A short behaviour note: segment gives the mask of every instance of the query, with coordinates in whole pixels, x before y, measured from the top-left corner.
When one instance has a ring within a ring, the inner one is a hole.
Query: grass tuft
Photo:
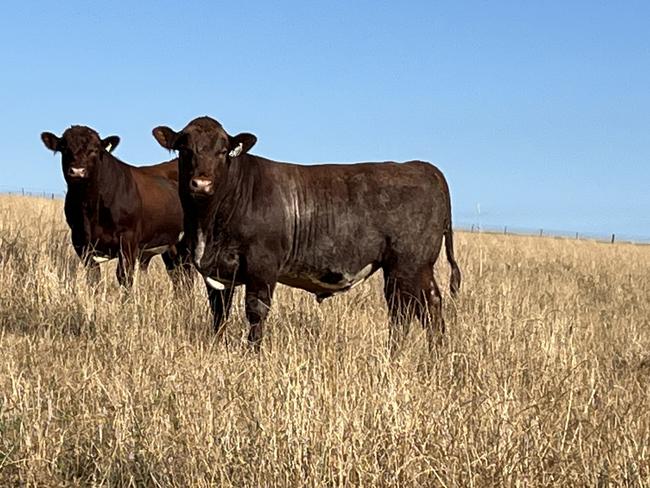
[[[60,201],[3,196],[0,204],[0,485],[219,486],[546,486],[644,486],[650,484],[650,247],[547,238],[456,233],[456,254],[465,278],[459,298],[453,301],[445,291],[446,343],[435,359],[428,354],[425,333],[415,324],[394,361],[387,354],[388,324],[379,275],[347,294],[317,304],[312,295],[280,286],[276,294],[261,353],[255,356],[246,345],[247,332],[240,291],[223,342],[213,338],[204,287],[198,281],[186,297],[176,298],[161,262],[153,261],[148,273],[139,273],[135,290],[127,296],[116,284],[113,262],[102,266],[103,280],[91,291],[71,247]],[[436,269],[442,290],[448,290],[449,268],[443,258]]]

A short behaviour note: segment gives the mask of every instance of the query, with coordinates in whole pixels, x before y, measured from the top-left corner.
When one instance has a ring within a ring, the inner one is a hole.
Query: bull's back
[[[307,190],[317,193],[324,192],[334,195],[342,195],[346,193],[356,195],[360,193],[369,194],[381,191],[385,194],[394,193],[399,193],[405,190],[439,190],[443,193],[448,193],[446,181],[441,171],[435,165],[422,161],[409,161],[401,163],[391,162],[376,162],[341,164],[323,164],[306,166],[286,163],[277,163],[272,171],[277,184],[286,181],[287,177],[298,180]]]
[[[311,207],[321,209],[327,219],[332,214],[349,221],[348,226],[358,227],[372,225],[386,233],[402,227],[407,221],[415,231],[422,231],[427,226],[437,226],[441,216],[449,211],[449,190],[442,172],[432,164],[419,161],[412,161],[403,163],[388,162],[376,163],[361,163],[345,165],[333,164],[301,167],[297,170],[299,185],[306,204]]]
[[[162,245],[175,243],[182,228],[182,210],[178,194],[178,166],[174,161],[153,166],[136,168],[132,168],[132,174],[142,201],[142,240],[146,247],[154,247]]]
[[[152,165],[138,167],[134,167],[135,172],[146,176],[155,177],[160,177],[177,182],[179,177],[178,166],[178,158],[170,161]]]

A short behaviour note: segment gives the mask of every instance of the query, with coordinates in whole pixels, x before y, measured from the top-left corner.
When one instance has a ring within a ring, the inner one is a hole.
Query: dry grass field
[[[443,255],[436,270],[445,293],[448,339],[435,358],[428,353],[424,331],[415,323],[399,354],[393,361],[387,354],[388,326],[379,275],[351,292],[318,305],[309,293],[279,287],[259,356],[248,350],[240,296],[227,328],[227,344],[213,339],[203,285],[197,281],[192,292],[176,298],[158,257],[130,295],[117,288],[113,262],[103,265],[103,282],[91,292],[71,248],[60,201],[1,196],[0,207],[0,486],[110,485],[123,486],[650,486],[650,246],[528,237],[456,233],[456,253],[465,280],[458,300],[451,302],[447,288],[449,269]]]

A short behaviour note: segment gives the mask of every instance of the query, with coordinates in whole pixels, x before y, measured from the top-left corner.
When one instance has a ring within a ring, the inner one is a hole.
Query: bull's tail
[[[461,273],[457,263],[455,262],[453,243],[453,232],[451,224],[451,218],[450,216],[447,226],[444,231],[445,246],[446,256],[451,268],[450,289],[452,296],[456,296],[460,290],[461,282]]]

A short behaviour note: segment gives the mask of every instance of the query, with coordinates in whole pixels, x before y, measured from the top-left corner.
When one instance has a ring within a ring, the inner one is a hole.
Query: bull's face
[[[233,137],[229,135],[217,121],[208,117],[201,117],[191,121],[181,132],[175,132],[168,127],[162,126],[153,129],[153,136],[166,149],[179,151],[180,193],[188,195],[197,201],[213,195],[217,185],[224,178],[231,160],[248,151],[256,143],[256,138],[253,134],[243,133]]]
[[[42,132],[41,138],[47,148],[61,153],[64,177],[68,185],[89,181],[93,176],[102,154],[105,151],[111,152],[119,143],[120,139],[116,136],[110,136],[102,140],[95,130],[82,126],[73,126],[65,131],[61,138],[49,132]]]

